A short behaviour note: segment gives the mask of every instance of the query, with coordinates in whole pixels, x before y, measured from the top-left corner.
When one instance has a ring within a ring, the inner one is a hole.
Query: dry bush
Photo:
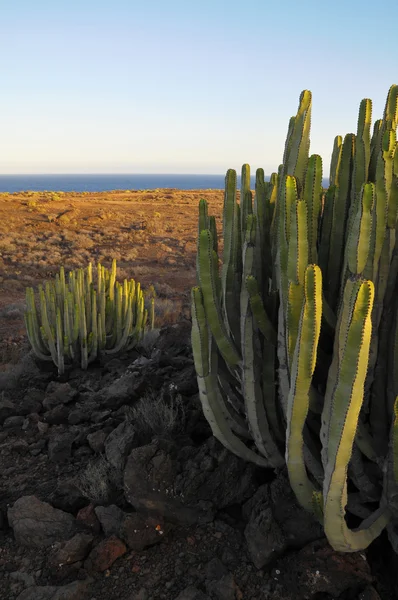
[[[94,240],[88,235],[80,233],[80,234],[77,239],[73,242],[76,249],[83,249],[81,248],[89,249],[95,246],[96,245]]]
[[[15,252],[17,249],[16,241],[14,237],[15,236],[10,236],[6,237],[3,237],[0,241],[0,253],[4,253],[9,254],[7,253]]]
[[[130,411],[131,420],[138,435],[151,439],[155,436],[165,438],[173,438],[184,430],[186,416],[185,409],[181,395],[178,394],[174,397],[166,398],[164,393],[152,391],[143,396],[139,401]]]
[[[156,282],[153,284],[156,294],[156,296],[165,298],[170,296],[174,296],[176,293],[175,291],[169,284],[160,282]]]
[[[5,320],[13,319],[17,319],[23,317],[25,311],[26,305],[22,303],[14,303],[4,307],[0,312],[0,319],[7,319]]]
[[[109,500],[111,496],[113,477],[113,469],[105,459],[103,456],[101,456],[89,462],[85,469],[76,477],[75,484],[84,497],[88,499],[95,504],[106,504]]]
[[[162,326],[174,324],[180,316],[182,307],[182,303],[181,300],[178,300],[166,298],[156,298],[155,301],[155,326]]]

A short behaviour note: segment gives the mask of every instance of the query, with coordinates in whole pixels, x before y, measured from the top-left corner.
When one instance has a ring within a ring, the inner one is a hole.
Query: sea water
[[[195,174],[74,174],[34,174],[30,175],[0,175],[0,192],[7,192],[12,193],[22,191],[34,191],[95,192],[115,190],[143,190],[167,188],[184,190],[197,189],[224,189],[225,174],[213,175]],[[254,190],[255,178],[252,177],[251,185]],[[323,182],[325,188],[329,184],[326,178]],[[238,187],[240,182],[238,176]]]

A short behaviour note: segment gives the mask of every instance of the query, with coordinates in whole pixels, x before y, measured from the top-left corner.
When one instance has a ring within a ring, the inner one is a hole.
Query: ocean
[[[197,189],[224,189],[225,174],[216,175],[180,174],[67,174],[34,175],[0,175],[0,192],[7,192],[11,193],[23,191],[59,191],[94,192],[116,190],[143,190],[169,188],[184,190]],[[325,188],[328,184],[328,180],[324,179],[323,184]],[[252,188],[254,189],[255,180],[252,176]]]

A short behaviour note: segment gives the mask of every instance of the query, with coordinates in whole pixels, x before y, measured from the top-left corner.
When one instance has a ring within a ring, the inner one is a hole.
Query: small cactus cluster
[[[326,191],[322,186],[322,161],[319,155],[309,155],[312,96],[308,90],[301,93],[297,115],[290,120],[282,164],[267,182],[262,169],[257,169],[254,199],[251,192],[249,165],[243,165],[239,201],[237,197],[237,176],[234,170],[227,171],[224,200],[222,265],[220,270],[216,225],[205,200],[200,200],[197,264],[198,286],[192,289],[192,345],[202,408],[215,436],[232,452],[258,465],[280,469],[287,466],[290,483],[300,504],[322,522],[330,544],[337,550],[351,552],[366,548],[386,526],[393,546],[398,551],[398,396],[398,253],[397,230],[398,187],[398,85],[390,87],[382,120],[377,120],[370,135],[372,102],[366,98],[360,105],[357,133],[335,138],[330,171],[330,185]]]
[[[66,278],[63,266],[53,280],[38,288],[38,302],[32,287],[26,289],[26,303],[25,322],[29,341],[36,356],[42,360],[53,361],[58,368],[58,373],[63,375],[66,363],[80,365],[82,369],[87,369],[89,363],[102,354],[115,354],[132,348],[142,339],[147,325],[148,313],[144,306],[144,297],[140,284],[131,279],[120,283],[116,281],[116,260],[114,260],[110,271],[98,263],[94,276],[91,262],[86,269],[81,268],[70,272]],[[151,304],[151,322],[153,327],[153,298]]]

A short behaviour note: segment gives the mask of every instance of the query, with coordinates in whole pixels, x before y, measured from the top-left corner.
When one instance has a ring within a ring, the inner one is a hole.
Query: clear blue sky
[[[228,167],[239,168],[244,161],[271,173],[281,161],[289,117],[296,112],[299,94],[305,88],[313,91],[313,113],[311,151],[322,155],[327,175],[334,135],[355,131],[359,101],[365,96],[374,100],[374,118],[381,117],[389,85],[398,82],[396,0],[373,2],[366,0],[272,0],[139,0],[0,0],[0,173],[163,173],[224,173]]]

